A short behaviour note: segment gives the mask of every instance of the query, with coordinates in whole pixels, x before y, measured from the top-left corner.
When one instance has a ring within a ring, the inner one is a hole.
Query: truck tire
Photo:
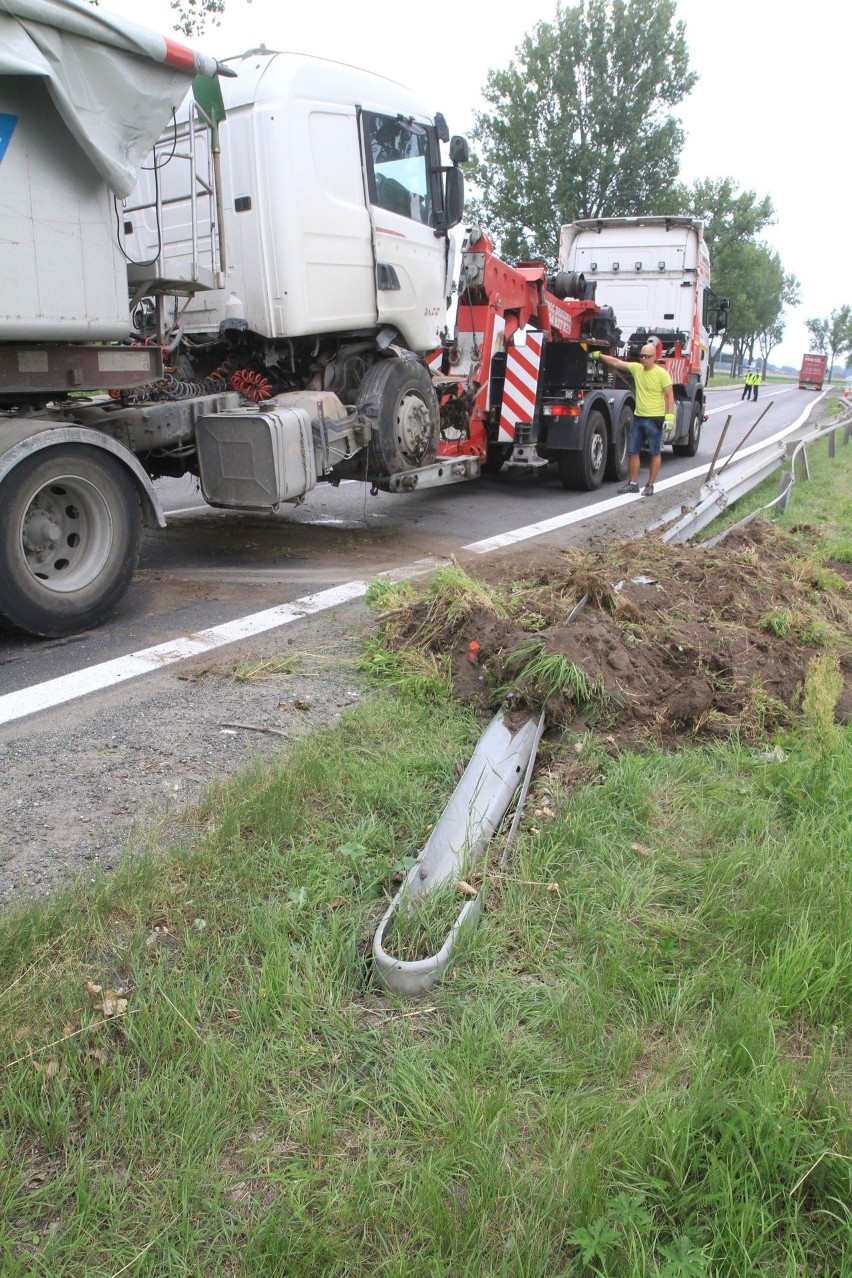
[[[435,462],[440,427],[439,406],[430,375],[424,365],[414,359],[402,358],[388,358],[373,364],[365,376],[358,391],[357,406],[359,411],[372,425],[372,435],[369,446],[369,472],[371,476],[396,474]]]
[[[703,413],[703,407],[701,403],[695,401],[691,411],[689,431],[685,442],[673,444],[673,453],[680,456],[694,457],[697,453],[700,439]]]
[[[599,487],[603,480],[606,468],[608,452],[608,430],[605,417],[599,409],[590,409],[586,419],[582,448],[578,450],[562,450],[556,455],[559,477],[564,488],[589,491]]]
[[[629,434],[633,416],[633,411],[630,403],[625,403],[622,407],[614,428],[612,441],[607,459],[605,471],[605,480],[617,482],[626,478],[628,471],[628,448]]]
[[[93,446],[71,445],[40,450],[11,470],[0,486],[0,619],[33,636],[60,637],[94,627],[110,612],[130,584],[137,563],[141,536],[141,509],[135,481],[118,460]]]

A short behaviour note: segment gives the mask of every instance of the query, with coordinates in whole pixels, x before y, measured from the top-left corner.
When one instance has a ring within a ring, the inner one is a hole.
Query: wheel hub
[[[61,534],[61,528],[56,521],[54,512],[45,509],[31,508],[26,518],[23,533],[23,543],[28,556],[32,555],[42,561],[56,548]]]
[[[412,392],[403,396],[398,406],[395,421],[397,438],[401,448],[410,460],[417,461],[424,455],[431,437],[431,419],[428,406],[418,394]]]
[[[95,484],[80,476],[57,476],[31,494],[20,524],[20,542],[23,560],[29,572],[44,588],[60,593],[68,593],[83,588],[97,578],[107,561],[113,541],[113,524],[108,502]]]

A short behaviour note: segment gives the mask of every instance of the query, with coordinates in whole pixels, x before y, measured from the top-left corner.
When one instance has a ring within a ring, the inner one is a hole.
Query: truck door
[[[437,143],[433,131],[414,121],[363,110],[362,125],[366,175],[376,266],[377,304],[379,322],[397,326],[411,350],[428,351],[440,344],[446,309],[447,236],[435,233],[435,207],[440,198],[437,169]]]

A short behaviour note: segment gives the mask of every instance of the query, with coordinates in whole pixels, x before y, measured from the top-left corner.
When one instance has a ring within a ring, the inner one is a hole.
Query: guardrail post
[[[804,480],[809,481],[810,477],[809,465],[807,452],[807,448],[803,443],[801,450],[801,462],[803,477]]]
[[[790,493],[793,485],[793,472],[788,470],[783,470],[780,474],[779,494],[780,500],[778,503],[778,508],[781,513],[786,513],[789,502]]]
[[[847,422],[845,426],[844,435],[844,445],[849,444],[850,434],[852,434],[852,422]]]
[[[832,459],[836,457],[836,433],[834,430],[828,437],[828,456]]]

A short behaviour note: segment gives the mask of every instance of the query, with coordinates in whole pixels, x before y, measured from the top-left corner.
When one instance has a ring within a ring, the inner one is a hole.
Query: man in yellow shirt
[[[653,495],[655,481],[661,465],[661,451],[664,426],[673,428],[675,421],[674,394],[670,376],[664,368],[656,363],[656,344],[644,344],[640,351],[639,363],[626,361],[594,351],[592,356],[611,367],[625,371],[633,377],[636,399],[636,404],[628,442],[628,481],[618,489],[618,493],[639,493],[638,479],[641,449],[644,441],[647,445],[650,457],[648,482],[641,492],[645,496]]]

